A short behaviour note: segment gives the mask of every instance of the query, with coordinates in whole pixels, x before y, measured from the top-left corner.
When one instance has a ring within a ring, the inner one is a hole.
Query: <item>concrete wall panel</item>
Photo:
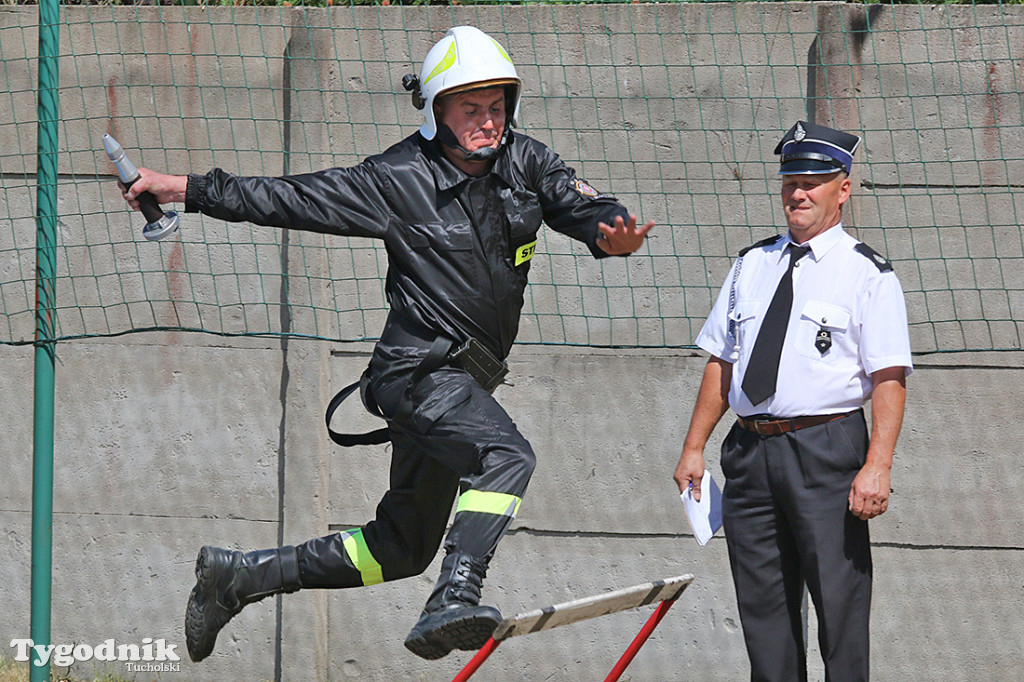
[[[64,8],[61,96],[71,114],[62,138],[78,146],[61,155],[60,274],[88,275],[58,289],[65,334],[100,326],[203,325],[206,315],[222,316],[225,331],[309,329],[334,337],[356,329],[369,338],[383,325],[383,312],[358,310],[381,291],[334,299],[329,285],[385,273],[384,252],[363,242],[284,233],[187,217],[188,240],[143,244],[139,216],[125,212],[104,159],[85,144],[112,128],[139,163],[181,171],[218,164],[232,171],[277,173],[353,163],[408,134],[420,121],[398,82],[450,24],[466,22],[502,35],[525,76],[523,129],[551,142],[590,181],[673,226],[648,243],[651,254],[673,257],[592,263],[559,235],[543,233],[528,293],[539,309],[567,312],[523,321],[522,341],[561,344],[567,331],[600,346],[635,342],[637,335],[673,345],[647,322],[673,310],[701,320],[729,266],[729,255],[778,228],[773,148],[780,131],[830,100],[849,111],[849,86],[858,78],[859,125],[867,138],[850,226],[896,262],[911,316],[918,353],[991,339],[1012,349],[1021,335],[1019,195],[1019,66],[1016,8],[752,4],[748,5],[291,8]],[[197,549],[207,543],[247,549],[297,542],[367,521],[387,484],[387,447],[339,449],[325,438],[322,411],[329,397],[364,369],[370,345],[159,332],[58,345],[53,642],[163,637],[185,652],[181,624]],[[496,393],[533,444],[540,462],[518,518],[492,564],[485,597],[508,614],[658,578],[690,572],[697,577],[626,674],[637,681],[742,679],[746,664],[722,537],[700,549],[687,531],[672,475],[705,359],[689,351],[619,350],[531,345],[513,351],[511,386]],[[1014,680],[1021,651],[1019,467],[1020,353],[919,355],[896,461],[890,511],[871,525],[875,541],[874,678]],[[215,657],[199,665],[183,662],[181,679],[451,679],[469,654],[427,664],[401,647],[436,577],[439,558],[422,577],[366,589],[301,593],[251,606],[223,632]],[[0,100],[14,122],[2,127],[0,279],[5,310],[28,310],[34,295],[34,185],[20,176],[34,171],[34,41],[23,40],[32,8],[0,9],[0,38],[10,90]],[[0,459],[0,612],[8,641],[28,633],[32,438],[32,347],[2,346],[7,455]],[[635,612],[505,643],[485,665],[481,680],[593,679],[605,675],[650,612]],[[334,428],[360,430],[380,425],[353,401],[340,411]],[[860,40],[858,70],[835,60],[843,32]],[[9,316],[16,342],[32,339],[33,315]],[[720,477],[717,450],[729,419],[716,430],[707,454],[709,470]],[[834,41],[819,67],[807,64],[818,36]],[[184,309],[169,301],[189,290],[214,301]],[[814,616],[808,618],[813,679],[822,679],[815,661]],[[683,319],[668,331],[688,340],[698,331]],[[825,73],[846,78],[833,92],[819,89]]]

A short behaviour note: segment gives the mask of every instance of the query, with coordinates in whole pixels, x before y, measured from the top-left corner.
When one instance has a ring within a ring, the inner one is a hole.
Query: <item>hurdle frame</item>
[[[530,634],[597,617],[630,610],[654,603],[658,605],[606,678],[604,682],[617,682],[621,676],[671,607],[693,581],[693,575],[686,574],[672,578],[645,583],[603,594],[577,599],[517,615],[502,621],[496,628],[493,634],[456,676],[452,682],[466,682],[481,666],[503,641],[512,637]]]

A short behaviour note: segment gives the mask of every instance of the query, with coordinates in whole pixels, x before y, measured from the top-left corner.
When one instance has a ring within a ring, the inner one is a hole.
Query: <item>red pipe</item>
[[[464,682],[469,679],[489,656],[498,646],[499,642],[494,640],[493,638],[489,638],[488,640],[472,659],[467,664],[453,680],[452,682]]]
[[[635,638],[629,647],[609,674],[604,682],[617,682],[625,670],[662,619],[675,600],[663,600]]]

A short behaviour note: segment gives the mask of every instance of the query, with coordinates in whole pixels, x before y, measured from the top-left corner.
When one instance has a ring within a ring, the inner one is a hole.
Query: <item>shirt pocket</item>
[[[803,356],[833,363],[841,354],[839,349],[844,348],[852,314],[840,306],[822,301],[807,301],[802,310],[797,328],[797,338],[793,340],[799,353]],[[816,344],[820,334],[823,350]]]
[[[739,347],[746,345],[753,346],[756,338],[752,331],[757,314],[763,307],[763,302],[758,300],[738,300],[729,315],[727,334],[727,343],[732,344],[728,351],[733,361],[739,358]]]

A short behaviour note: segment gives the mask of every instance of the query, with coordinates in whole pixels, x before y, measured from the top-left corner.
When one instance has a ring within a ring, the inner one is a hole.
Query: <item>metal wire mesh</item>
[[[489,32],[508,48],[525,83],[520,130],[549,144],[592,185],[617,196],[642,219],[660,223],[643,250],[629,259],[592,260],[582,247],[547,229],[540,232],[520,335],[520,343],[690,348],[737,250],[781,229],[773,145],[797,118],[849,123],[866,138],[855,171],[855,197],[843,222],[859,237],[894,261],[908,298],[915,352],[1019,349],[1024,331],[1024,178],[1023,7],[1019,5],[852,5],[749,3],[471,5],[296,7],[68,6],[61,14],[57,283],[58,339],[116,335],[154,329],[194,330],[223,335],[286,335],[342,341],[375,339],[385,318],[386,253],[379,242],[283,231],[184,215],[179,234],[156,244],[141,239],[142,217],[126,210],[99,141],[105,131],[116,135],[136,164],[174,173],[203,172],[215,165],[239,174],[276,175],[354,164],[411,134],[420,121],[400,83],[449,26],[469,22]],[[32,344],[35,296],[34,193],[36,166],[37,15],[31,7],[1,7],[0,17],[0,162],[0,344]]]

